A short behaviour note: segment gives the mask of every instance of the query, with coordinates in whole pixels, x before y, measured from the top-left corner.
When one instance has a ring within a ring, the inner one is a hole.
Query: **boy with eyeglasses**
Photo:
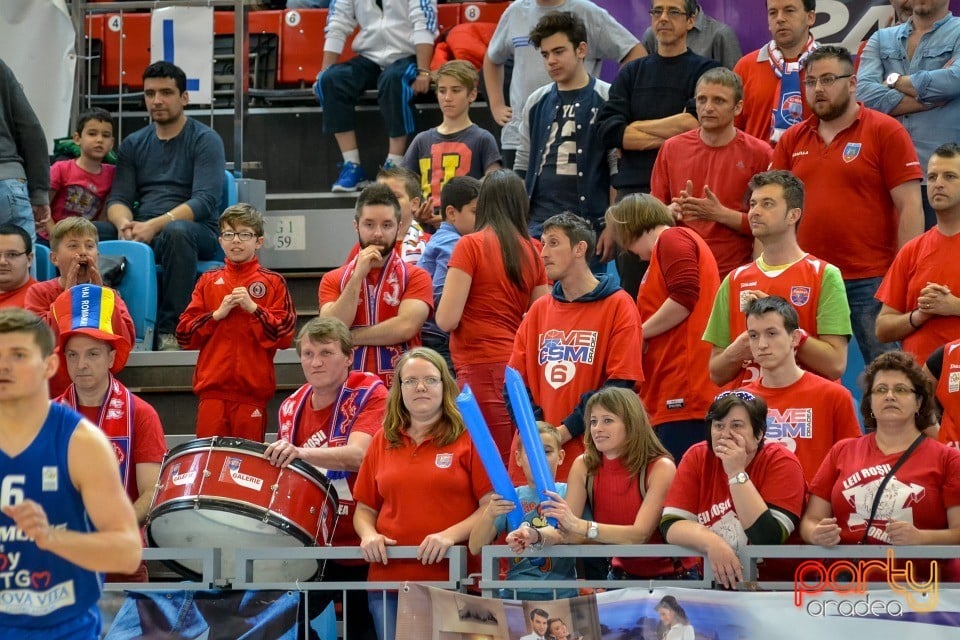
[[[263,244],[263,215],[251,205],[240,203],[227,208],[220,216],[220,243],[226,256],[225,267],[204,273],[198,281],[189,304],[181,315],[175,336],[182,349],[200,349],[192,386],[200,401],[197,416],[197,437],[232,436],[262,442],[265,438],[267,405],[276,389],[273,359],[277,350],[289,347],[292,342],[296,321],[294,305],[283,276],[261,267],[255,254]]]

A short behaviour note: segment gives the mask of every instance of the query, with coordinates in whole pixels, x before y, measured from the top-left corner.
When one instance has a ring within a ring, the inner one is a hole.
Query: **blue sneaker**
[[[337,165],[341,167],[340,175],[332,188],[332,192],[354,192],[363,187],[369,182],[363,169],[360,165],[349,161]]]
[[[382,170],[390,170],[395,169],[401,167],[390,159],[387,159],[382,166]]]

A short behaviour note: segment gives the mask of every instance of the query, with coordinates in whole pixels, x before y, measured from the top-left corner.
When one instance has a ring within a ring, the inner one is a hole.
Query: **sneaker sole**
[[[370,185],[372,181],[366,180],[358,183],[352,188],[336,184],[331,188],[331,192],[340,193],[352,193],[364,188]]]

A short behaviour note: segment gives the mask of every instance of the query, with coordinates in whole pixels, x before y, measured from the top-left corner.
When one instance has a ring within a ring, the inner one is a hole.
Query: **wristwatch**
[[[589,539],[595,539],[598,537],[599,533],[598,523],[593,521],[589,521],[586,536]]]
[[[902,74],[896,72],[892,72],[886,77],[885,81],[885,85],[890,89],[894,89],[896,84],[900,78]]]
[[[729,486],[746,484],[749,480],[749,475],[744,471],[742,471],[729,478]]]

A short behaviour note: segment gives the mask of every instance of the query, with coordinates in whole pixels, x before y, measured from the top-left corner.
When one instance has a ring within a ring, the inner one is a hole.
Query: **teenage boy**
[[[193,379],[194,392],[200,400],[197,416],[197,437],[232,436],[262,442],[265,436],[267,423],[267,405],[276,392],[274,362],[275,351],[291,346],[296,323],[296,312],[283,276],[260,266],[256,253],[263,244],[263,215],[250,204],[240,203],[227,208],[220,216],[220,243],[226,256],[224,267],[203,274],[196,285],[190,302],[180,319],[176,332],[181,349],[200,349]]]
[[[339,319],[350,328],[354,344],[354,369],[375,373],[389,386],[393,381],[395,363],[405,351],[420,344],[420,329],[434,307],[430,276],[417,266],[405,263],[395,249],[401,217],[401,208],[398,199],[387,185],[375,184],[364,189],[357,200],[354,224],[360,247],[358,254],[342,266],[324,275],[319,286],[318,295],[321,317],[331,316]]]
[[[0,452],[4,494],[0,527],[6,534],[3,545],[6,576],[11,580],[3,592],[7,605],[0,614],[0,628],[8,638],[70,638],[74,640],[94,640],[100,637],[101,617],[97,604],[102,589],[98,572],[134,572],[141,561],[141,541],[132,506],[125,493],[118,473],[108,472],[117,465],[113,449],[101,431],[69,407],[50,401],[47,382],[59,366],[52,331],[42,319],[26,310],[13,308],[0,310],[0,368],[4,380],[0,388]],[[14,583],[13,576],[32,576],[29,580]]]
[[[797,348],[797,360],[803,368],[830,379],[840,379],[846,368],[848,340],[851,333],[850,312],[841,275],[835,266],[804,251],[797,242],[797,228],[803,214],[804,184],[788,171],[769,171],[755,175],[749,183],[750,197],[749,219],[754,236],[762,244],[763,252],[755,261],[733,270],[721,282],[703,338],[713,345],[709,367],[711,380],[716,384],[737,388],[757,378],[760,370],[753,361],[746,329],[744,312],[753,299],[776,294],[788,300],[798,311],[801,337]]]
[[[48,239],[56,222],[70,216],[80,216],[90,220],[97,220],[103,217],[105,203],[112,186],[116,166],[102,162],[114,147],[114,121],[109,112],[100,108],[93,108],[80,114],[72,138],[79,146],[80,154],[78,158],[58,161],[50,167],[50,181],[51,219],[47,221],[45,230],[38,231],[38,235]]]
[[[558,480],[565,480],[573,461],[584,449],[582,435],[586,427],[583,412],[589,395],[602,387],[611,385],[634,389],[645,379],[640,363],[641,339],[639,315],[636,303],[606,274],[594,275],[589,268],[588,257],[593,255],[597,235],[589,222],[573,214],[562,213],[544,222],[541,253],[548,278],[555,283],[551,295],[541,297],[531,306],[518,330],[509,364],[522,375],[531,394],[533,403],[542,410],[544,420],[557,427],[566,454],[558,472]],[[511,476],[519,483],[522,473],[511,455]]]
[[[570,211],[590,221],[598,235],[596,257],[589,256],[592,268],[599,273],[606,269],[602,264],[612,259],[615,247],[609,232],[602,227],[603,215],[610,203],[610,176],[616,169],[616,153],[605,149],[593,123],[609,92],[609,84],[590,75],[585,66],[588,50],[586,25],[581,19],[569,11],[547,13],[530,32],[530,40],[540,52],[553,83],[543,86],[532,93],[523,107],[520,128],[520,142],[514,166],[518,173],[524,174],[530,202],[530,234],[537,239],[541,236],[543,223],[557,212]]]
[[[33,245],[28,232],[18,225],[8,223],[0,226],[0,308],[7,307],[24,307],[27,292],[31,286],[37,282],[30,274],[30,268],[34,260]]]
[[[441,216],[443,221],[427,243],[418,265],[428,273],[432,280],[434,304],[439,304],[452,251],[461,237],[474,231],[476,220],[476,205],[480,187],[480,180],[467,176],[457,176],[445,184],[441,192]],[[424,323],[422,331],[423,345],[432,348],[444,356],[452,373],[454,369],[449,349],[449,334],[440,330],[431,318]]]
[[[382,169],[378,172],[376,182],[390,188],[400,204],[400,224],[397,235],[396,249],[405,263],[416,265],[419,261],[429,237],[415,215],[421,209],[424,199],[420,181],[416,173],[401,167],[390,167]],[[359,244],[354,247],[355,251],[359,251]],[[357,254],[352,252],[351,257]]]
[[[484,547],[510,531],[506,516],[518,506],[512,501],[494,494],[488,502],[480,517],[476,520],[470,534],[468,545],[472,554],[479,555]],[[508,561],[507,580],[568,580],[576,578],[575,558],[550,558],[522,557]],[[522,526],[541,527],[547,523],[541,514],[539,495],[522,441],[519,441],[514,456],[515,463],[522,469],[526,484],[515,487],[524,520]],[[538,430],[548,468],[552,477],[556,476],[557,468],[563,461],[564,455],[558,430],[551,424],[539,421]],[[501,597],[510,599],[541,600],[575,597],[580,593],[574,589],[503,589],[499,592]],[[567,484],[559,481],[555,489],[562,499],[566,497]],[[544,631],[546,627],[546,616],[543,620]]]
[[[759,377],[744,388],[754,394],[763,397],[768,406],[766,443],[781,443],[799,458],[807,483],[812,480],[831,447],[841,439],[859,437],[861,433],[854,407],[854,399],[848,390],[840,384],[803,370],[796,362],[796,350],[801,338],[798,313],[790,303],[776,295],[752,300],[746,311],[747,334],[753,359],[759,367]]]
[[[443,119],[440,125],[418,134],[413,140],[406,152],[401,166],[419,176],[423,198],[431,201],[431,209],[440,208],[441,192],[444,185],[455,176],[470,176],[478,179],[491,171],[501,168],[501,157],[497,142],[491,133],[473,123],[469,116],[469,108],[476,99],[479,75],[471,63],[463,60],[454,60],[443,64],[436,73],[436,92]]]

